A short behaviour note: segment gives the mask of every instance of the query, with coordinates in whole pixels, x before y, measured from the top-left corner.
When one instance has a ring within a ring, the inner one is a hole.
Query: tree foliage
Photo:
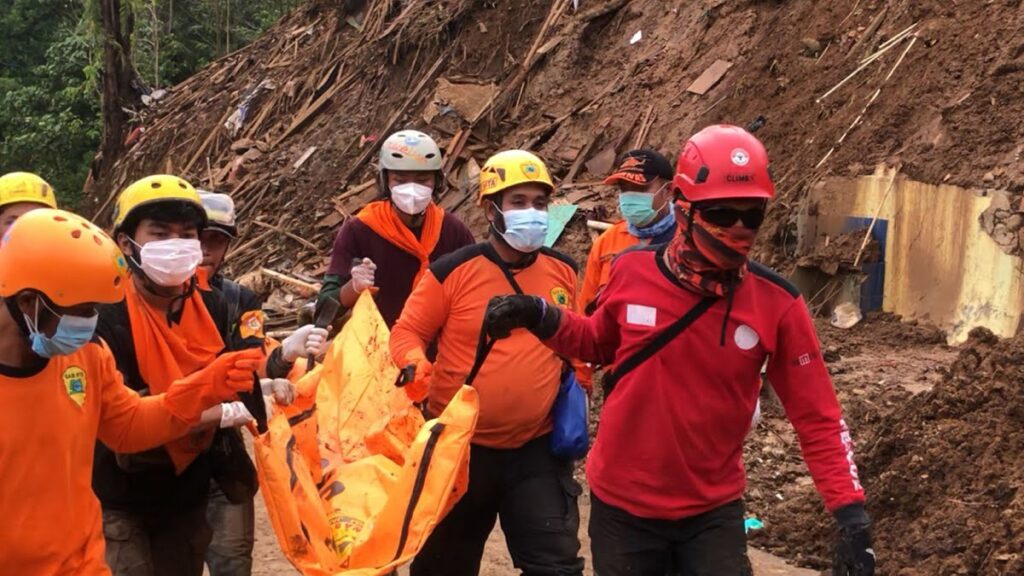
[[[16,170],[35,171],[53,184],[62,204],[73,207],[98,146],[103,127],[100,104],[104,37],[100,19],[99,0],[6,0],[0,3],[0,25],[5,32],[0,37],[0,174]],[[122,0],[122,16],[134,20],[131,50],[142,91],[174,85],[212,61],[248,43],[297,4],[299,0]]]

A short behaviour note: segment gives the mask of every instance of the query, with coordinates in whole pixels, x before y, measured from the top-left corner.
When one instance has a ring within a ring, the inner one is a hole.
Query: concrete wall
[[[886,192],[892,181],[893,171],[880,166],[874,175],[856,179],[832,178],[822,181],[811,191],[799,221],[801,251],[811,247],[825,235],[836,236],[847,217],[873,217],[877,211],[880,219],[888,221],[888,239],[885,252],[885,275],[883,309],[909,319],[927,320],[945,330],[951,342],[963,342],[972,327],[985,326],[1000,336],[1009,337],[1017,332],[1024,307],[1024,285],[1021,260],[1003,252],[979,224],[979,218],[992,202],[991,194],[943,185],[936,186],[898,178],[887,196]]]

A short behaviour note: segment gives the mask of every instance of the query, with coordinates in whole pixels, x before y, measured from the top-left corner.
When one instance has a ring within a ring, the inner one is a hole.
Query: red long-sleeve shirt
[[[599,498],[634,515],[647,518],[676,519],[697,515],[743,496],[746,481],[741,452],[758,396],[760,369],[768,358],[768,377],[795,428],[812,477],[830,510],[865,501],[853,459],[852,443],[821,354],[813,324],[799,291],[764,266],[753,263],[735,291],[732,308],[727,315],[725,298],[715,304],[678,337],[621,379],[604,405],[598,437],[589,456],[587,470],[591,488]],[[623,253],[616,261],[596,312],[589,318],[565,311],[557,333],[545,343],[561,354],[607,365],[618,364],[698,303],[701,297],[681,285],[663,263],[663,245]],[[724,345],[720,345],[723,323],[726,329]]]

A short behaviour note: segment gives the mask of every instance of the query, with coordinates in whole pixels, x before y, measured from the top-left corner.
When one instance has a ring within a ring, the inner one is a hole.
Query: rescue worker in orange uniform
[[[473,384],[480,395],[480,412],[472,443],[468,491],[432,534],[410,568],[412,576],[473,576],[478,573],[485,543],[499,516],[514,565],[526,575],[582,575],[583,561],[579,556],[577,497],[581,489],[573,477],[573,461],[555,457],[550,451],[551,413],[566,363],[527,332],[497,343],[481,366]],[[416,377],[406,388],[415,402],[427,394],[429,414],[439,415],[469,375],[480,338],[484,311],[491,296],[512,290],[542,298],[553,307],[573,308],[577,281],[576,265],[568,256],[544,247],[549,203],[554,186],[544,163],[527,151],[511,150],[494,155],[481,170],[479,198],[491,227],[488,241],[464,247],[434,262],[414,290],[393,329],[390,342],[392,356],[400,366],[416,365]],[[437,338],[437,359],[433,365],[427,359],[427,348]]]
[[[216,434],[211,452],[213,472],[206,517],[212,530],[212,539],[205,558],[211,576],[249,576],[252,571],[252,555],[254,543],[255,517],[254,499],[258,484],[255,468],[246,451],[240,429],[242,425],[257,421],[243,402],[221,405],[220,428]],[[222,331],[239,336],[238,324],[255,315],[261,315],[262,299],[252,291],[223,276],[221,269],[231,243],[238,235],[234,201],[228,195],[198,190],[207,215],[207,225],[200,234],[205,284],[200,282],[200,290],[218,290],[227,304],[229,312],[223,317],[228,323]],[[278,386],[276,401],[288,403],[293,394],[292,385],[287,379],[268,379],[271,390],[263,393],[273,393],[273,387]],[[225,412],[238,413],[235,417],[223,418]],[[236,347],[245,345],[243,339],[233,343]]]
[[[491,337],[517,336],[524,327],[558,353],[616,366],[602,381],[605,393],[599,433],[586,462],[592,498],[590,529],[595,572],[604,576],[661,576],[673,569],[682,576],[751,576],[744,530],[746,476],[742,460],[743,447],[758,400],[762,365],[793,426],[814,483],[839,527],[833,575],[873,576],[875,561],[865,495],[854,460],[852,440],[821,353],[812,318],[799,291],[774,271],[747,258],[775,192],[766,149],[755,136],[736,126],[718,125],[705,128],[690,138],[679,155],[673,184],[674,206],[681,232],[668,243],[631,250],[618,257],[596,311],[589,318],[553,307],[538,298],[516,295],[495,297],[486,314]]]
[[[0,574],[89,576],[111,574],[105,560],[100,504],[90,486],[96,439],[124,453],[148,449],[185,434],[198,420],[203,410],[252,387],[251,374],[261,360],[259,350],[222,355],[199,371],[170,382],[164,393],[142,398],[124,385],[108,346],[94,335],[98,306],[123,300],[127,280],[125,260],[115,244],[102,230],[77,215],[55,209],[41,209],[22,216],[10,229],[0,245],[0,378],[0,468],[4,477],[0,487]]]
[[[32,210],[40,208],[57,208],[56,198],[52,187],[44,180],[35,174],[24,172],[11,172],[0,177],[0,239],[17,218]]]
[[[623,219],[601,234],[594,242],[588,258],[580,295],[580,309],[586,312],[593,311],[599,291],[607,285],[613,259],[624,250],[640,245],[662,244],[669,241],[675,235],[677,228],[674,212],[671,208],[673,169],[668,159],[656,151],[648,149],[637,149],[625,153],[617,169],[604,180],[605,184],[617,186],[619,194],[618,198],[619,210]]]
[[[114,226],[116,240],[131,270],[123,302],[101,306],[97,332],[109,345],[127,385],[141,393],[160,394],[175,377],[189,375],[230,349],[264,348],[263,317],[258,309],[242,315],[241,322],[231,322],[229,306],[220,290],[205,285],[203,272],[196,271],[203,258],[199,236],[207,224],[206,211],[197,192],[188,182],[174,175],[155,175],[129,185],[118,197]],[[120,454],[101,445],[97,447],[93,486],[102,503],[108,562],[116,575],[197,576],[203,573],[204,555],[212,537],[206,514],[211,479],[218,470],[210,451],[217,428],[231,428],[252,419],[252,411],[264,407],[256,378],[252,373],[252,392],[241,397],[254,408],[232,403],[216,406],[204,415],[204,424],[183,437],[143,454]],[[326,334],[310,326],[299,329],[301,335],[272,352],[258,371],[273,376],[285,376],[296,358],[311,352],[318,354],[326,343]]]
[[[601,234],[593,243],[587,262],[581,289],[578,309],[589,315],[596,307],[596,301],[601,291],[608,283],[613,260],[622,252],[636,246],[667,243],[678,232],[674,212],[671,208],[671,184],[673,177],[673,169],[668,159],[656,151],[648,149],[635,149],[624,154],[617,168],[603,183],[617,186],[619,210],[623,219]],[[592,388],[593,364],[580,362],[577,366],[577,378],[588,389]]]

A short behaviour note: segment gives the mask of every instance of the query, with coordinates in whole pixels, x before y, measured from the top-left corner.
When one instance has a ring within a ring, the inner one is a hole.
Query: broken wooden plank
[[[593,176],[599,177],[603,177],[607,176],[613,167],[616,157],[616,150],[612,147],[607,147],[585,163],[588,173]]]
[[[181,171],[183,173],[188,173],[196,162],[202,155],[213,141],[220,133],[223,128],[223,125],[234,111],[230,106],[228,109],[210,132],[207,137],[191,157]]]
[[[260,272],[264,275],[272,279],[307,291],[313,293],[318,293],[320,289],[320,285],[309,283],[279,272],[264,267],[260,267]]]
[[[445,160],[443,168],[445,174],[449,174],[461,153],[469,137],[471,130],[467,129],[458,131],[449,144],[448,148],[445,152]]]
[[[317,222],[316,226],[319,228],[332,228],[332,229],[345,220],[345,215],[335,208],[327,215]]]
[[[538,53],[541,47],[541,43],[553,24],[563,14],[570,4],[570,0],[556,0],[551,6],[545,20],[534,39],[529,50],[522,60],[519,69],[515,75],[503,89],[497,92],[481,107],[479,111],[470,121],[470,127],[474,126],[493,108],[495,103],[504,95],[517,92],[533,67],[540,58]]]
[[[231,250],[227,255],[225,259],[231,259],[231,257],[236,257],[255,245],[261,243],[269,237],[275,230],[267,230],[262,233]]]
[[[268,223],[257,219],[252,221],[257,225],[268,229],[272,229],[314,251],[319,251],[320,248],[308,241],[294,234],[283,229],[279,226]]]
[[[653,115],[654,106],[651,103],[647,108],[644,114],[640,127],[634,140],[632,148],[637,149],[641,148],[645,139],[654,120]]]
[[[855,53],[859,53],[862,47],[868,45],[882,23],[888,12],[888,6],[884,6],[861,36],[847,53],[847,57]],[[870,45],[867,51],[869,56],[870,51]]]
[[[362,192],[375,185],[377,181],[376,179],[370,179],[357,186],[346,191],[334,199],[335,203],[343,201]]]
[[[279,144],[300,128],[314,116],[319,113],[333,96],[358,76],[355,72],[337,83],[307,107],[302,110],[293,120],[291,124],[277,140],[275,144]]]
[[[293,165],[293,170],[297,171],[317,150],[317,146],[310,146],[298,159]]]
[[[706,69],[685,91],[699,95],[703,95],[718,83],[725,74],[732,66],[731,62],[723,60],[716,60],[713,64]]]
[[[576,159],[565,177],[562,181],[563,185],[570,185],[589,154],[591,149],[602,135],[611,121],[611,117],[604,117],[599,123],[596,130],[592,133],[589,139],[577,155]]]

